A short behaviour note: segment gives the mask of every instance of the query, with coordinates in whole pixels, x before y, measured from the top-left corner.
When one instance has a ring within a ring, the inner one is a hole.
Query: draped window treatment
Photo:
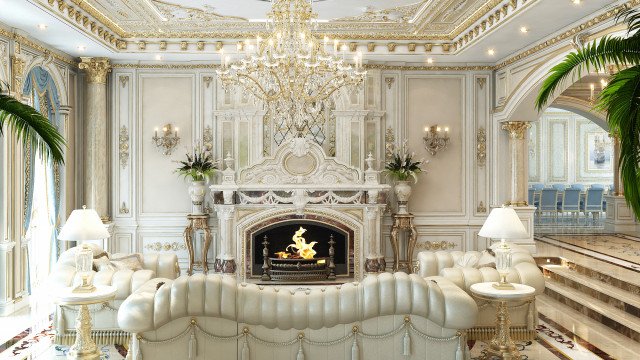
[[[57,238],[61,200],[60,167],[49,161],[43,164],[36,149],[27,147],[25,155],[25,182],[24,231],[31,235],[30,247],[28,251],[29,275],[28,281],[29,291],[49,272],[51,264],[55,263],[58,255]],[[51,123],[60,131],[62,131],[62,125],[59,113],[60,103],[56,84],[50,73],[41,67],[34,67],[28,74],[24,83],[23,94],[31,98],[33,107],[48,118]],[[47,228],[52,231],[31,231],[38,225],[42,228],[42,224],[33,224],[32,220],[47,218]],[[38,190],[37,198],[41,203],[38,209],[34,209],[34,190]],[[46,215],[38,212],[46,208]],[[48,234],[46,238],[42,238],[44,233]],[[39,185],[40,189],[33,189]]]

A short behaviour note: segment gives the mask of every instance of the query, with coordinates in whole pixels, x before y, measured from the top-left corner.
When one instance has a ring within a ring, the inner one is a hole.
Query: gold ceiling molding
[[[420,71],[489,71],[493,70],[493,66],[488,65],[484,66],[410,66],[394,65],[372,64],[365,64],[362,66],[366,69],[391,70]],[[115,69],[119,68],[126,69],[176,69],[180,70],[199,69],[214,69],[219,68],[219,65],[210,63],[198,64],[181,64],[177,63],[169,64],[147,64],[125,63],[115,63],[110,66]]]
[[[495,68],[497,70],[501,69],[511,64],[521,60],[541,51],[564,40],[572,38],[578,33],[593,27],[604,21],[608,20],[614,17],[625,8],[640,6],[640,0],[631,0],[626,3],[593,18],[567,31],[516,55],[496,65]]]
[[[462,29],[469,29],[466,33],[461,32],[453,38],[460,36],[453,44],[455,50],[459,50],[465,45],[472,43],[472,41],[480,35],[491,31],[497,28],[498,25],[504,22],[507,17],[512,16],[516,13],[520,12],[528,6],[537,0],[522,0],[522,6],[518,8],[518,0],[510,0],[489,15],[473,28],[469,28],[474,23],[482,18],[481,17],[470,23]],[[509,7],[511,7],[511,11],[509,11]]]
[[[236,16],[226,16],[215,12],[213,8],[203,4],[204,9],[196,8],[160,0],[151,0],[163,16],[167,18],[175,18],[176,16],[172,13],[171,9],[177,9],[185,11],[189,16],[191,20],[195,19],[198,20],[207,21],[206,16],[211,16],[218,20],[222,20],[249,21],[245,18]]]
[[[216,14],[225,18],[225,22],[216,23],[215,25],[201,23],[194,25],[217,29],[214,31],[202,31],[198,30],[184,31],[159,30],[149,31],[127,31],[107,15],[99,10],[86,0],[47,0],[55,15],[65,15],[82,29],[100,37],[106,42],[119,48],[118,41],[148,38],[217,38],[242,39],[260,34],[265,36],[265,32],[261,31],[262,23],[250,23],[241,18]],[[432,34],[422,31],[434,15],[433,12],[417,11],[415,15],[420,17],[417,22],[419,26],[406,22],[402,23],[390,22],[338,21],[319,24],[318,36],[323,37],[340,38],[358,40],[428,40],[451,41],[462,33],[469,26],[492,10],[499,3],[505,1],[509,3],[517,0],[488,0],[455,28],[447,34]],[[424,2],[405,6],[409,10],[423,10]],[[181,8],[188,9],[181,5],[158,0],[153,0],[154,3],[177,6]],[[409,16],[403,11],[403,17]],[[88,14],[94,19],[89,19]],[[205,11],[200,9],[192,10]]]
[[[54,59],[66,64],[72,67],[72,68],[76,68],[79,62],[74,58],[70,56],[66,56],[58,52],[44,46],[36,42],[31,39],[19,34],[7,30],[3,28],[0,28],[0,36],[3,36],[9,39],[12,39],[21,45],[31,48],[40,52],[45,56],[50,55]]]
[[[84,0],[47,0],[48,3],[54,15],[66,20],[90,35],[113,47],[117,47],[121,37],[126,37],[127,35],[119,26]],[[73,5],[79,6],[79,9],[74,7]]]

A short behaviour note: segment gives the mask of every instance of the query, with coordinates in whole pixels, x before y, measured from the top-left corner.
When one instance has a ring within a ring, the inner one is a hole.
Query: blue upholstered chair
[[[581,205],[581,211],[585,214],[585,218],[588,224],[589,216],[590,212],[593,216],[593,223],[600,219],[600,214],[604,211],[603,206],[603,189],[595,189],[591,188],[587,190],[586,197],[584,201]]]
[[[570,189],[576,189],[582,191],[586,190],[585,189],[585,185],[583,184],[572,184],[570,187]]]
[[[542,220],[542,215],[545,213],[549,213],[553,215],[555,221],[557,221],[558,208],[557,203],[558,190],[554,189],[542,189],[540,197],[540,203],[538,208],[538,212],[540,216],[540,220]]]
[[[544,188],[544,184],[540,183],[533,183],[529,185],[530,187],[531,188],[535,190],[535,191],[539,191],[543,189]]]
[[[572,222],[577,223],[580,210],[580,203],[581,191],[578,189],[566,189],[563,193],[562,197],[562,201],[560,206],[558,206],[558,211],[562,214],[563,218],[565,213],[571,214]]]
[[[528,188],[528,204],[531,206],[536,206],[536,208],[539,204],[538,193],[535,189],[530,188],[529,190]]]
[[[556,190],[561,191],[565,190],[568,187],[564,184],[552,184],[551,187]]]
[[[604,190],[604,185],[602,184],[592,184],[589,189],[600,190]]]

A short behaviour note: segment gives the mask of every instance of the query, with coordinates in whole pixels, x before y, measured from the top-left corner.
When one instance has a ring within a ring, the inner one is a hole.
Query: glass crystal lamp
[[[502,243],[494,250],[495,254],[496,269],[500,275],[500,282],[492,285],[497,289],[505,290],[514,289],[513,285],[507,282],[506,278],[511,267],[511,249],[505,240],[511,240],[528,238],[528,233],[514,209],[510,207],[502,206],[503,207],[493,209],[487,218],[478,234],[480,236],[488,238],[500,239]]]
[[[62,241],[72,241],[81,242],[89,240],[99,240],[107,238],[111,236],[105,227],[96,211],[83,206],[83,208],[74,210],[72,212],[58,235],[58,239]],[[76,287],[72,292],[91,292],[96,289],[89,280],[91,275],[93,260],[93,255],[92,251],[87,244],[82,243],[76,249],[76,255],[75,260],[76,266],[76,270],[80,275],[82,280],[81,284]]]

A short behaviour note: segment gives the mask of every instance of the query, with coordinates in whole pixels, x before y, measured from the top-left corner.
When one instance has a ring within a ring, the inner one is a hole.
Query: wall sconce
[[[162,149],[164,155],[171,155],[173,149],[179,144],[180,138],[178,135],[178,128],[171,125],[173,124],[165,124],[162,129],[163,134],[160,138],[158,135],[158,128],[154,128],[154,135],[152,139],[157,147]]]
[[[449,127],[444,127],[444,131],[442,131],[441,127],[437,125],[432,126],[427,126],[424,128],[425,134],[423,138],[424,144],[427,151],[434,157],[438,152],[446,149],[450,141],[449,134]]]

